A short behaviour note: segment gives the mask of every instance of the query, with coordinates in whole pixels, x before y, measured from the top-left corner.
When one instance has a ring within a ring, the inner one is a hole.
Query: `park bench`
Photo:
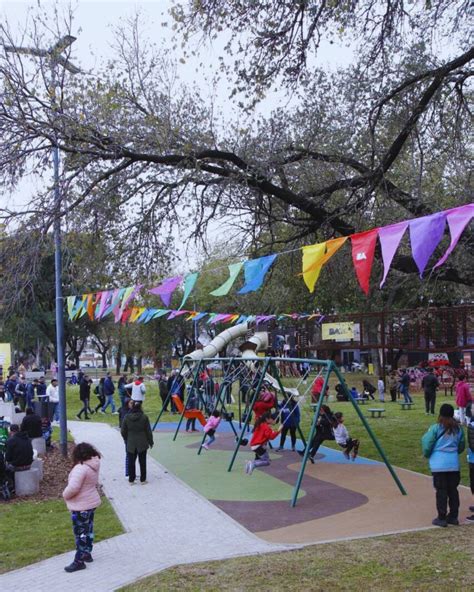
[[[367,410],[371,413],[371,417],[374,418],[381,418],[385,412],[385,409],[381,408],[370,408]]]
[[[412,402],[400,402],[401,408],[403,410],[410,410],[413,404]]]
[[[365,405],[365,404],[367,400],[368,399],[362,398],[359,398],[355,399],[359,405]]]

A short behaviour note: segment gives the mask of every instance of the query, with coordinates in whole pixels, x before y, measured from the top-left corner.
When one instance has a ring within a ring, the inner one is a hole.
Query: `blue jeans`
[[[59,421],[59,402],[55,403],[54,402],[53,420],[54,421]]]
[[[102,409],[102,411],[106,412],[105,411],[110,404],[112,412],[113,413],[117,412],[116,411],[115,403],[114,401],[113,394],[109,394],[111,395],[106,395],[106,403]]]
[[[404,402],[407,403],[411,403],[413,402],[411,396],[409,395],[409,391],[407,386],[405,385],[401,385],[400,387],[400,391],[404,398]]]

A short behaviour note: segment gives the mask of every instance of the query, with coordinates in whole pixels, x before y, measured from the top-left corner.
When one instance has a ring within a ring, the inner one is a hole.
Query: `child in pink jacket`
[[[456,386],[456,404],[459,409],[460,413],[460,420],[462,426],[466,423],[466,409],[472,401],[469,385],[466,379],[466,375],[461,375],[459,381]]]
[[[210,445],[215,441],[215,432],[221,420],[221,416],[220,411],[214,410],[211,414],[206,423],[204,427],[204,431],[209,439],[207,440],[209,441],[201,446],[207,450]]]
[[[69,573],[85,569],[85,562],[93,562],[92,551],[94,534],[93,529],[94,515],[96,508],[102,503],[97,489],[101,455],[93,446],[87,443],[79,443],[74,449],[72,457],[74,465],[68,477],[68,484],[62,494],[71,515],[76,546],[76,553],[73,562],[63,569]]]

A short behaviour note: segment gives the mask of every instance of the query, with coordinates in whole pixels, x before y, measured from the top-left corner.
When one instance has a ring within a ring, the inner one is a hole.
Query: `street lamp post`
[[[61,202],[60,181],[60,173],[59,169],[60,159],[57,135],[55,130],[54,135],[54,144],[52,150],[54,175],[53,177],[55,217],[53,226],[55,262],[55,307],[57,355],[59,402],[60,432],[60,448],[63,456],[67,456],[67,421],[65,369],[63,303],[62,288],[61,222],[60,217]],[[13,53],[43,58],[50,62],[51,70],[52,96],[52,106],[56,118],[57,112],[56,83],[56,68],[60,65],[73,74],[79,74],[81,70],[69,62],[62,54],[77,38],[67,34],[48,50],[10,46],[5,46],[5,51]]]

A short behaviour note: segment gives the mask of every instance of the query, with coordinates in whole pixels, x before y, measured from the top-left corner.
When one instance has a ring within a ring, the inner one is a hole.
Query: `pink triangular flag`
[[[436,268],[444,264],[449,256],[455,248],[465,228],[474,216],[474,204],[468,204],[454,209],[447,214],[447,220],[450,232],[451,238],[450,244],[445,253],[434,266]]]
[[[378,236],[381,245],[382,257],[384,265],[384,272],[382,280],[380,284],[380,289],[384,284],[388,273],[395,254],[402,238],[408,226],[408,221],[403,221],[403,222],[380,228]]]

